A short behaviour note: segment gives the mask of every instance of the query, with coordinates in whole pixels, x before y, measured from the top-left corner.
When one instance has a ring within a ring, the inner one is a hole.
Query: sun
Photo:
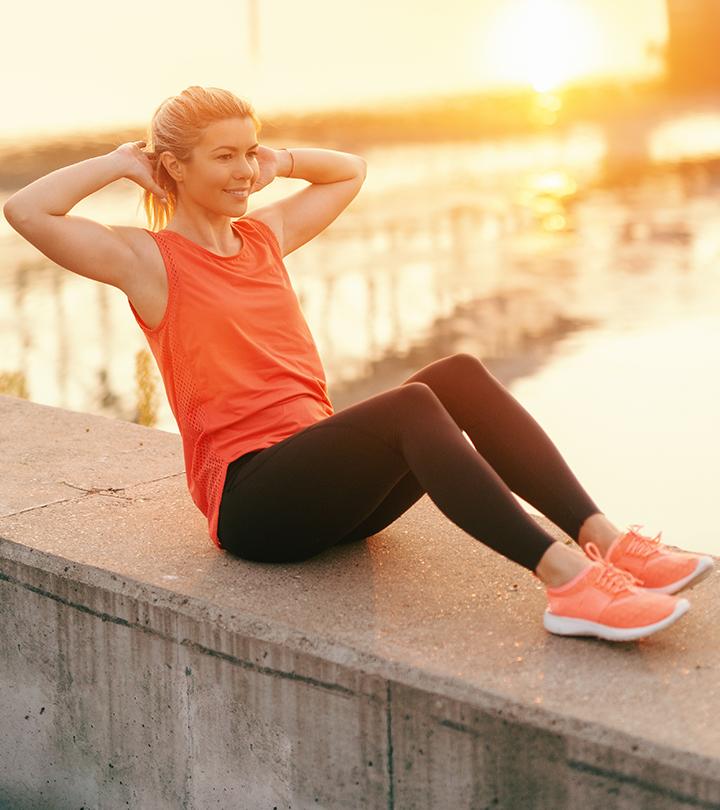
[[[555,90],[574,78],[598,72],[602,64],[602,46],[598,23],[589,10],[576,0],[504,0],[489,22],[485,20],[471,43],[471,60],[479,75],[485,79],[491,76],[498,84],[531,85],[539,94]]]

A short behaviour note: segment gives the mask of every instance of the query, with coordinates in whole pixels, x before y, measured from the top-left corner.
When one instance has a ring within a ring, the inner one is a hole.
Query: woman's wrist
[[[137,168],[137,161],[127,149],[124,150],[119,147],[113,151],[101,156],[107,163],[109,167],[114,167],[119,174],[120,178],[133,179],[128,177],[134,168]]]
[[[361,184],[364,180],[367,166],[365,159],[357,155],[336,150],[322,148],[300,147],[284,148],[275,150],[276,168],[276,176],[291,177],[304,180],[311,183],[331,183],[356,178]]]
[[[294,158],[290,149],[284,146],[283,148],[276,150],[277,170],[277,176],[288,177],[292,177],[294,168]]]

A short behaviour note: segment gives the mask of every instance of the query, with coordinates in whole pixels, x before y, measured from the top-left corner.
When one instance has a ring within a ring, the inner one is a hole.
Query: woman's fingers
[[[161,199],[166,202],[168,198],[167,195],[167,191],[163,188],[155,183],[151,182],[149,183],[143,184],[143,187]]]
[[[156,182],[153,176],[154,172],[154,167],[150,157],[154,157],[153,153],[146,153],[142,151],[142,147],[146,146],[147,142],[144,140],[139,140],[121,145],[118,149],[126,154],[133,153],[134,168],[125,176],[133,180],[165,202],[167,202],[167,193],[165,189]]]

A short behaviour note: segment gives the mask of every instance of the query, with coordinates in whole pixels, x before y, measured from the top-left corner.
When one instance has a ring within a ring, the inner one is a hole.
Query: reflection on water
[[[649,145],[651,156],[657,162],[676,160],[683,158],[704,156],[713,157],[720,154],[720,115],[716,112],[703,112],[701,113],[692,113],[670,119],[661,124],[654,132]]]
[[[559,136],[482,144],[442,144],[376,149],[367,154],[370,168],[363,192],[327,231],[284,259],[326,368],[331,398],[337,410],[396,384],[423,365],[451,352],[468,351],[482,358],[546,428],[601,506],[615,522],[658,524],[670,542],[720,553],[720,541],[711,536],[710,488],[719,448],[712,419],[719,393],[708,358],[720,348],[720,333],[712,320],[720,302],[720,236],[714,176],[708,169],[659,176],[631,188],[609,190],[590,186],[603,158],[595,132],[577,128]],[[124,419],[177,432],[154,360],[121,292],[58,268],[0,221],[0,325],[4,349],[0,364],[0,391],[47,404]],[[110,223],[144,226],[136,185],[120,181],[82,201],[71,213]],[[253,209],[303,186],[304,182],[279,179],[253,198]]]
[[[549,363],[535,374],[510,384],[511,391],[545,428],[602,510],[617,524],[644,523],[653,534],[663,530],[663,541],[689,549],[720,554],[720,536],[714,526],[720,470],[720,434],[717,417],[720,404],[720,381],[715,360],[720,352],[720,323],[715,313],[698,311],[683,316],[683,301],[679,301],[678,312],[671,321],[645,317],[642,306],[637,306],[637,320],[631,325],[613,324],[587,334],[574,335],[557,346]],[[720,301],[716,282],[714,306]]]

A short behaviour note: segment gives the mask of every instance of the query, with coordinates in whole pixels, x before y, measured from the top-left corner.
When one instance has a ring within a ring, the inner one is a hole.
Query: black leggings
[[[576,540],[584,520],[599,511],[541,427],[474,355],[459,352],[429,364],[400,385],[348,407],[267,448],[247,453],[229,464],[220,507],[218,535],[223,548],[245,559],[263,562],[293,562],[307,559],[334,545],[366,538],[386,528],[426,493],[436,505],[455,524],[506,557],[533,571],[553,539],[525,510],[511,492],[523,498]],[[468,433],[474,448],[461,431]]]

